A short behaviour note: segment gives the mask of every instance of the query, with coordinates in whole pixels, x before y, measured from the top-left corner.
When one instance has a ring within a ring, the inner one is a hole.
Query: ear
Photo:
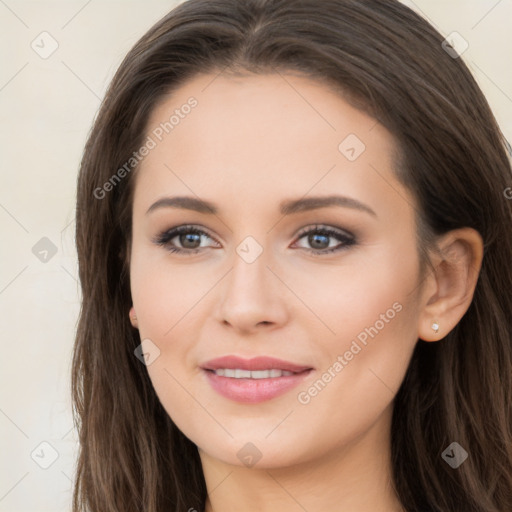
[[[431,274],[427,277],[422,298],[422,308],[418,321],[418,337],[425,341],[438,341],[446,336],[458,323],[470,306],[474,293],[481,267],[483,256],[483,243],[481,235],[474,229],[466,227],[450,231],[443,236],[437,241],[438,252],[434,253],[432,260],[434,269]]]
[[[135,311],[133,306],[132,306],[129,311],[130,322],[134,328],[138,328],[138,323]]]

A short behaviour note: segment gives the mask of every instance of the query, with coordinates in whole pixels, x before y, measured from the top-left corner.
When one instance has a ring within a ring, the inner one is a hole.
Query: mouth
[[[260,357],[247,360],[234,356],[226,356],[208,362],[200,366],[213,390],[222,396],[239,403],[258,403],[278,397],[299,384],[313,372],[314,368],[268,357]]]

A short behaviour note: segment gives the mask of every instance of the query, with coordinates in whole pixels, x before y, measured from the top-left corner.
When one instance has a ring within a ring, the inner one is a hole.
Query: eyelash
[[[326,254],[344,250],[356,244],[356,239],[352,234],[332,229],[332,228],[315,225],[311,228],[306,229],[300,232],[298,236],[298,240],[312,233],[317,233],[340,240],[341,245],[327,249],[316,249],[301,248],[316,256],[322,256]],[[162,246],[171,253],[182,253],[188,255],[195,254],[205,248],[185,249],[170,245],[169,242],[178,235],[191,233],[199,235],[205,235],[211,239],[207,232],[190,225],[182,225],[163,232],[156,236],[152,241],[156,244]]]

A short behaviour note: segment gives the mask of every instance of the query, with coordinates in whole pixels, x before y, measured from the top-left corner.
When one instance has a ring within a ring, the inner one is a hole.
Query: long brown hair
[[[130,323],[129,249],[134,168],[114,182],[112,177],[143,143],[149,115],[158,101],[196,74],[210,72],[299,72],[334,86],[357,107],[371,114],[394,135],[401,151],[397,176],[416,198],[421,256],[426,254],[435,236],[466,225],[477,230],[484,240],[484,258],[473,301],[458,325],[440,343],[417,342],[409,369],[394,401],[391,447],[394,484],[403,506],[408,512],[447,511],[501,512],[512,511],[512,203],[504,192],[512,186],[512,174],[504,140],[488,104],[465,64],[442,48],[443,37],[427,21],[395,0],[188,0],[171,11],[139,40],[120,66],[108,90],[85,147],[77,188],[76,237],[83,300],[74,348],[72,387],[75,419],[80,441],[72,511],[149,512],[204,510],[206,487],[196,446],[178,430],[158,400],[144,365],[133,354],[141,339]],[[456,440],[470,455],[456,470],[440,457],[444,449]]]

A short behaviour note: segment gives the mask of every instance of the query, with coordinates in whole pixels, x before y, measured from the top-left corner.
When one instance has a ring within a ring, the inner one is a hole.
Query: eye
[[[171,252],[176,253],[198,253],[203,247],[200,246],[202,239],[208,238],[212,239],[206,232],[193,226],[183,225],[170,229],[159,234],[153,241],[155,243],[164,247]],[[176,247],[176,242],[180,244]],[[172,241],[176,239],[174,243]]]
[[[207,232],[190,225],[182,225],[163,232],[158,235],[152,240],[156,244],[165,247],[165,249],[173,253],[196,254],[202,249],[213,246],[201,246],[202,240],[209,239],[214,240]],[[318,225],[301,232],[298,237],[299,240],[305,238],[312,248],[300,247],[316,255],[321,255],[334,252],[348,248],[356,243],[355,237],[348,232]],[[339,242],[333,246],[331,242],[336,240]]]
[[[316,255],[321,255],[346,249],[350,246],[355,245],[356,241],[355,237],[346,231],[338,230],[329,227],[315,226],[313,227],[301,232],[299,235],[299,240],[305,238],[307,243],[313,248],[301,247]],[[337,244],[332,244],[336,239],[339,243]]]

